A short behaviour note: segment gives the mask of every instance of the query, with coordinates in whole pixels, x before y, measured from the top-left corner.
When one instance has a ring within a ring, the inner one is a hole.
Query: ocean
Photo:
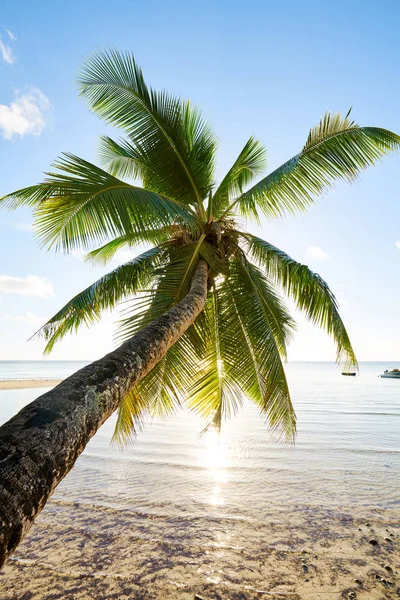
[[[141,509],[150,509],[161,504],[167,509],[171,496],[170,482],[174,484],[174,508],[183,505],[194,513],[217,506],[219,510],[247,511],[251,495],[250,510],[266,501],[304,501],[312,503],[394,506],[399,500],[400,472],[400,381],[378,378],[388,363],[361,363],[359,377],[343,377],[337,367],[330,363],[289,363],[287,371],[293,402],[298,416],[298,431],[295,445],[286,445],[274,438],[255,407],[247,404],[234,419],[224,425],[220,443],[213,435],[199,436],[205,424],[200,419],[183,411],[167,421],[155,421],[146,423],[135,444],[124,451],[110,445],[115,419],[111,417],[91,441],[73,470],[57,490],[56,497],[78,501],[100,502],[117,508],[140,505]],[[0,379],[64,378],[88,363],[68,361],[0,361]],[[5,422],[25,404],[33,400],[46,390],[0,390],[0,423]]]
[[[28,361],[10,361],[0,360],[0,380],[20,380],[43,379],[62,379],[67,377],[90,362],[91,361],[56,361],[50,360]]]
[[[121,530],[121,538],[129,533],[143,545],[162,543],[169,546],[169,560],[174,561],[184,548],[195,554],[194,547],[211,548],[244,548],[255,557],[266,542],[264,527],[287,527],[292,545],[300,551],[306,537],[301,532],[314,523],[323,523],[326,530],[334,520],[375,518],[386,525],[399,518],[400,460],[400,381],[379,378],[379,372],[397,365],[386,363],[361,363],[358,377],[343,377],[334,363],[288,363],[287,373],[298,420],[298,431],[295,444],[287,445],[272,435],[256,407],[246,404],[236,417],[224,425],[220,441],[214,434],[199,435],[204,425],[198,417],[184,411],[165,421],[156,420],[146,423],[134,444],[125,450],[110,445],[115,420],[112,416],[92,439],[72,470],[57,488],[51,501],[43,512],[49,523],[72,524],[102,540],[101,553],[105,553],[104,531]],[[64,377],[86,363],[45,361],[41,362],[0,362],[0,378],[55,378]],[[0,423],[4,422],[24,406],[46,390],[0,390]],[[225,569],[218,573],[218,563],[196,574],[209,583],[226,581]],[[184,580],[191,568],[185,563],[181,574]],[[153,551],[148,548],[148,561]]]

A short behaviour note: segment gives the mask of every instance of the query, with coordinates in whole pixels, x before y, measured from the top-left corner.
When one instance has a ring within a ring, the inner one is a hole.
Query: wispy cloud
[[[33,223],[17,222],[13,222],[12,225],[15,229],[23,231],[27,231],[32,232],[34,228]]]
[[[395,246],[400,250],[400,240],[399,240],[395,242]]]
[[[15,59],[11,47],[5,44],[2,40],[1,35],[0,37],[0,52],[2,60],[10,65],[14,63]]]
[[[328,254],[320,247],[316,246],[309,246],[306,251],[306,256],[309,258],[317,260],[324,260],[328,258]]]
[[[13,294],[25,296],[33,296],[45,299],[53,295],[53,287],[51,283],[44,279],[38,276],[30,275],[24,278],[16,277],[5,275],[0,275],[0,294]]]
[[[47,97],[38,89],[35,88],[25,94],[17,94],[15,100],[8,105],[0,104],[0,130],[4,139],[11,140],[15,134],[21,137],[25,135],[40,135],[47,125],[46,116],[50,108],[50,103]]]
[[[6,29],[6,31],[9,37],[12,41],[16,41],[17,39],[17,37],[8,29]]]

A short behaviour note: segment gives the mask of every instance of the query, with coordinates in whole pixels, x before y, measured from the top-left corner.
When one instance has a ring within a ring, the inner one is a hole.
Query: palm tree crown
[[[100,153],[102,168],[65,153],[42,183],[12,193],[1,200],[11,209],[24,204],[33,207],[37,235],[44,246],[66,250],[85,249],[89,261],[106,264],[121,247],[146,244],[149,249],[109,273],[70,300],[39,332],[47,341],[45,352],[50,352],[56,341],[83,324],[89,325],[99,319],[103,310],[113,308],[122,300],[127,300],[117,337],[124,341],[180,301],[188,292],[198,260],[206,261],[209,269],[209,291],[205,310],[157,365],[120,404],[115,436],[122,444],[130,438],[145,414],[165,414],[184,403],[217,427],[248,397],[257,404],[273,428],[279,428],[288,439],[295,435],[296,419],[282,362],[295,325],[278,290],[293,300],[308,319],[326,331],[336,342],[337,360],[356,366],[356,359],[332,292],[321,277],[268,242],[241,229],[240,218],[258,221],[261,212],[269,219],[306,209],[317,196],[341,178],[352,182],[362,170],[399,145],[400,137],[385,129],[359,126],[347,116],[327,113],[311,131],[302,150],[275,171],[253,183],[265,170],[265,148],[251,136],[222,181],[217,186],[214,176],[217,142],[212,130],[195,107],[175,96],[148,88],[132,55],[111,51],[96,54],[85,65],[79,77],[80,91],[92,110],[109,124],[123,129],[125,139],[101,138]],[[141,180],[142,187],[133,185],[132,180]]]

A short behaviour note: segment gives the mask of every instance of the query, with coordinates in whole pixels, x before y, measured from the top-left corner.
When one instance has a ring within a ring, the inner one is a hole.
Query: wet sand
[[[215,520],[215,527],[205,529],[202,519],[183,514],[179,517],[143,514],[139,512],[51,500],[26,539],[0,574],[1,600],[52,600],[56,599],[93,600],[194,600],[196,593],[205,600],[255,600],[260,598],[326,600],[352,599],[365,600],[386,600],[400,597],[400,536],[399,511],[370,509],[353,513],[318,509],[302,506],[272,507],[262,524],[258,521],[243,523],[242,519],[221,517]],[[249,537],[253,540],[251,550],[248,545]]]
[[[19,379],[21,380],[0,380],[0,390],[26,389],[37,388],[46,388],[53,387],[61,383],[62,379],[30,379],[25,380]]]

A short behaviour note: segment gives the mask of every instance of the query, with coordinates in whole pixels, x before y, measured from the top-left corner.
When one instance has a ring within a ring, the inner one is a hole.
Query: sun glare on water
[[[223,486],[228,480],[227,465],[227,450],[224,441],[224,436],[214,429],[209,429],[202,438],[202,445],[201,464],[206,467],[211,481],[215,483],[209,501],[213,505],[224,505]]]

